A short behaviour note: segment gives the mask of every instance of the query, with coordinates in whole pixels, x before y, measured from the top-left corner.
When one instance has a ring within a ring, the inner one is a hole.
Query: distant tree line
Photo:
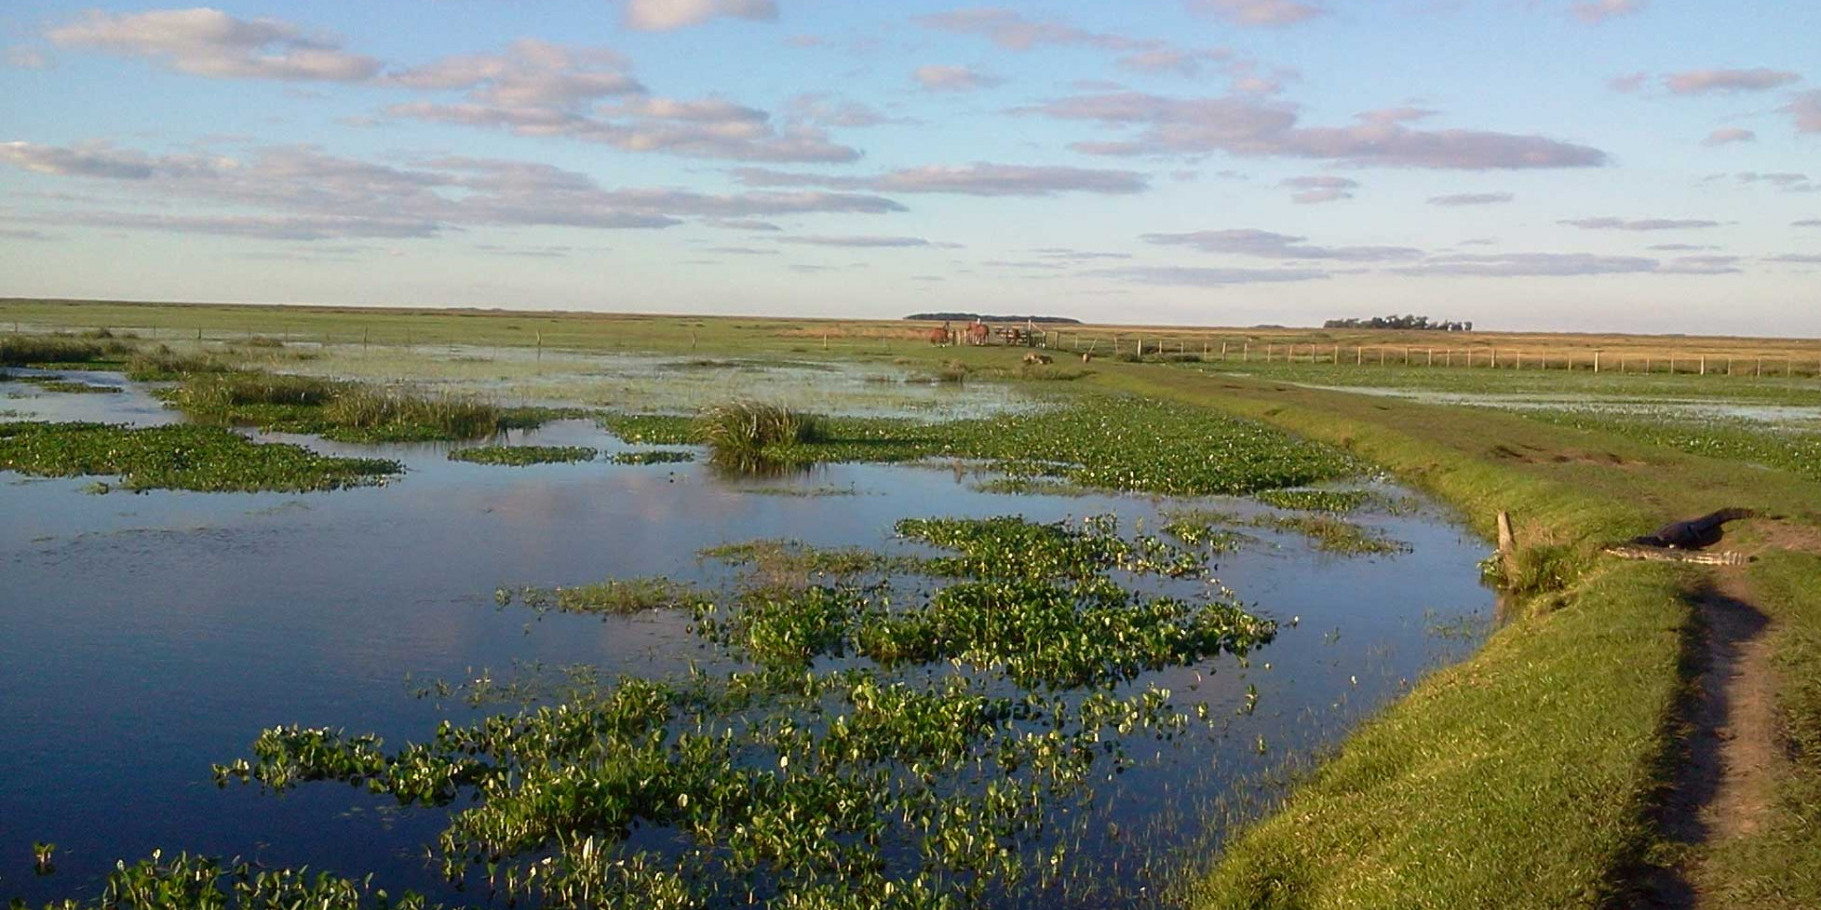
[[[1050,316],[998,315],[955,312],[939,312],[937,313],[920,313],[902,317],[906,320],[925,321],[971,322],[976,320],[989,323],[1022,323],[1026,322],[1048,324],[1081,324],[1080,320],[1066,317]]]
[[[1353,329],[1361,328],[1447,331],[1472,331],[1474,324],[1470,321],[1431,321],[1428,316],[1406,315],[1393,315],[1366,319],[1354,318],[1332,319],[1324,322],[1324,328],[1333,328]]]

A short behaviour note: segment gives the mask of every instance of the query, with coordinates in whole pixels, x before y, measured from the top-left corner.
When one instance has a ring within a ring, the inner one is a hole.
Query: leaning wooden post
[[[1601,370],[1601,352],[1597,349],[1594,353],[1593,370],[1597,375]]]
[[[1706,376],[1705,362],[1706,360],[1705,355],[1700,355],[1699,375]]]
[[[1497,514],[1498,551],[1505,573],[1508,578],[1514,574],[1516,559],[1516,548],[1515,541],[1508,512],[1501,510]]]

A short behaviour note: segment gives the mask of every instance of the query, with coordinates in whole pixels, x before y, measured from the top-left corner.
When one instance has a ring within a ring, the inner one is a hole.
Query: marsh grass
[[[0,365],[19,366],[58,364],[86,364],[116,360],[129,354],[136,348],[132,344],[115,339],[84,338],[66,335],[26,335],[14,334],[0,337]]]
[[[162,393],[168,403],[199,421],[238,425],[255,425],[277,431],[318,434],[338,441],[387,442],[475,439],[492,435],[509,426],[534,426],[556,413],[539,409],[503,410],[488,402],[452,396],[425,397],[349,382],[258,371],[236,371],[184,374],[182,385]]]
[[[800,446],[823,441],[822,427],[818,418],[791,410],[785,406],[748,400],[737,400],[708,407],[697,416],[691,427],[692,441],[708,446],[713,462],[726,467],[743,468],[781,460],[773,451],[779,447]]]
[[[172,381],[181,379],[190,374],[205,373],[223,373],[231,368],[226,362],[207,353],[179,354],[164,344],[149,351],[141,350],[128,358],[125,364],[125,372],[128,378],[137,381]]]
[[[166,489],[249,492],[256,491],[307,492],[375,484],[403,471],[401,466],[390,460],[323,456],[292,444],[257,444],[236,433],[220,427],[185,425],[135,428],[88,423],[25,423],[0,423],[0,468],[39,476],[62,477],[119,475],[121,488],[132,490]]]
[[[568,446],[494,445],[456,449],[448,452],[448,460],[490,465],[513,466],[526,466],[538,464],[570,463],[591,461],[598,455],[597,450],[590,447]]]

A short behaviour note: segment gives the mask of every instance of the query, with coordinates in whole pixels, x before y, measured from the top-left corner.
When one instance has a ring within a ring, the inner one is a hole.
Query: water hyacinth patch
[[[1340,513],[1350,512],[1363,506],[1370,500],[1371,494],[1361,490],[1329,490],[1280,489],[1264,491],[1256,494],[1255,498],[1268,505],[1283,509]]]
[[[229,430],[217,427],[178,425],[139,428],[89,423],[0,422],[0,468],[39,476],[62,477],[119,475],[121,488],[133,490],[254,491],[307,492],[376,484],[403,471],[402,466],[392,460],[325,456],[296,445],[253,442]]]
[[[447,454],[449,460],[491,465],[526,466],[537,464],[568,463],[592,461],[598,453],[594,448],[575,446],[530,446],[495,445],[454,449]]]
[[[608,458],[613,464],[628,465],[649,465],[686,463],[694,461],[695,455],[692,451],[676,449],[652,449],[646,450],[616,452]]]
[[[1341,451],[1293,437],[1260,423],[1148,399],[1083,392],[1052,411],[936,423],[900,419],[819,417],[808,435],[732,434],[738,443],[725,446],[729,465],[779,465],[848,462],[904,462],[936,457],[982,460],[1013,476],[1056,478],[1084,488],[1187,496],[1242,493],[1307,484],[1353,474],[1359,467]],[[605,427],[629,442],[667,444],[709,440],[691,434],[692,418],[666,415],[614,415],[600,419]]]
[[[925,596],[894,604],[883,586],[763,585],[720,596],[659,579],[609,581],[606,612],[694,602],[693,629],[732,663],[723,676],[700,669],[662,680],[627,676],[610,685],[575,689],[558,704],[525,707],[460,726],[446,721],[423,743],[390,750],[378,737],[323,728],[273,727],[258,737],[250,757],[215,767],[218,783],[247,782],[278,792],[312,781],[342,781],[414,806],[452,807],[434,851],[451,882],[483,881],[506,897],[555,908],[748,906],[959,908],[1056,883],[1071,843],[1060,823],[1092,798],[1090,783],[1135,764],[1127,740],[1168,741],[1210,720],[1205,706],[1180,711],[1166,689],[1125,685],[1143,670],[1190,664],[1263,645],[1275,632],[1270,622],[1245,614],[1224,592],[1207,601],[1139,596],[1116,579],[1137,574],[1196,580],[1205,574],[1205,556],[1141,535],[1127,540],[1110,517],[1055,525],[1003,518],[904,521],[901,536],[954,554],[910,563],[950,582]],[[855,572],[896,566],[897,556],[820,550],[791,542],[761,541],[716,548],[715,558],[754,566],[769,559]],[[501,605],[521,600],[536,609],[592,609],[586,587],[498,592]]]

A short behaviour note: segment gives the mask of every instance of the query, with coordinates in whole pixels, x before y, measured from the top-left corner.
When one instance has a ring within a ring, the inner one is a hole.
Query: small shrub
[[[766,452],[769,448],[818,442],[822,437],[818,419],[812,415],[798,413],[780,405],[746,401],[736,401],[709,407],[699,415],[692,427],[693,440],[708,446],[714,461],[725,466],[747,466],[770,460]]]

